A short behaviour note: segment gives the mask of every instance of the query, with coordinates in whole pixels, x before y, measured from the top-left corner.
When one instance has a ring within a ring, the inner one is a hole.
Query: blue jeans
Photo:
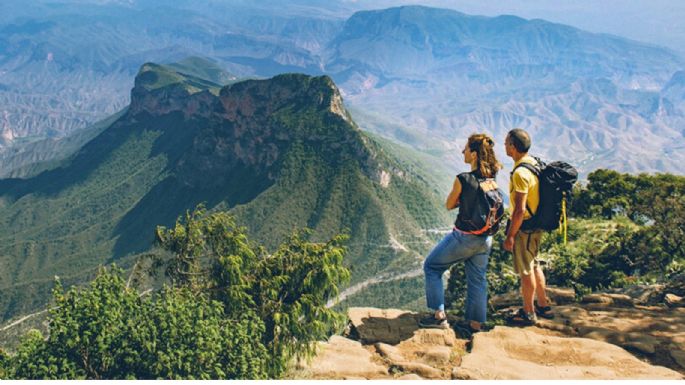
[[[444,272],[454,263],[464,261],[465,265],[467,285],[467,292],[465,304],[465,319],[471,321],[485,322],[487,305],[487,287],[486,272],[492,245],[492,236],[478,236],[464,233],[454,229],[450,234],[446,235],[433,249],[424,262],[426,300],[428,307],[434,310],[444,310],[444,292],[442,278]]]

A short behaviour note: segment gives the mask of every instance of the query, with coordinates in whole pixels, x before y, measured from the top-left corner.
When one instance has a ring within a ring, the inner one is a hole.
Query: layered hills
[[[40,2],[34,16],[10,17],[20,13],[13,4],[0,30],[0,101],[6,106],[0,116],[0,148],[46,138],[61,137],[124,108],[129,102],[128,87],[141,63],[148,61],[167,63],[189,56],[209,57],[236,77],[270,77],[282,72],[300,72],[318,76],[327,73],[338,85],[358,124],[367,131],[398,140],[434,156],[434,164],[456,161],[464,137],[475,131],[487,131],[500,138],[512,127],[521,126],[534,134],[534,151],[539,155],[574,161],[583,174],[601,166],[628,172],[684,172],[682,151],[685,111],[679,86],[685,60],[669,49],[608,35],[591,33],[564,25],[506,15],[495,17],[472,16],[452,10],[414,6],[350,13],[348,4],[302,3],[279,6],[276,11],[263,4],[199,5],[180,2],[174,5],[153,1],[49,6]],[[225,86],[226,76],[213,81]]]
[[[353,270],[353,285],[371,277],[388,276],[419,267],[421,256],[432,243],[429,233],[422,230],[449,224],[436,195],[413,162],[395,156],[392,148],[360,131],[345,108],[340,93],[330,77],[287,74],[264,80],[249,80],[223,86],[197,75],[179,72],[178,68],[149,63],[141,67],[131,93],[131,104],[115,121],[56,167],[29,178],[0,179],[0,243],[1,285],[0,313],[4,319],[45,306],[55,274],[68,284],[87,280],[100,264],[115,262],[128,267],[136,256],[153,248],[155,226],[172,224],[178,216],[202,202],[210,209],[229,209],[250,234],[269,249],[300,227],[313,228],[312,238],[322,240],[341,232],[350,234],[347,261]]]
[[[348,19],[340,34],[329,44],[326,69],[341,86],[350,105],[361,112],[358,119],[363,126],[421,148],[440,152],[454,160],[462,139],[471,132],[485,130],[501,139],[512,127],[521,127],[531,132],[534,139],[533,151],[544,157],[562,157],[579,165],[582,172],[602,166],[630,172],[645,171],[666,171],[682,173],[678,143],[682,143],[683,123],[682,95],[676,92],[677,74],[685,65],[684,59],[669,50],[608,35],[593,34],[571,27],[539,20],[527,20],[513,16],[485,17],[472,16],[449,10],[414,6],[359,12]]]

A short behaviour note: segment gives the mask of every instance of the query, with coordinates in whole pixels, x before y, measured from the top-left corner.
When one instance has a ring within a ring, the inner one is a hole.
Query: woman
[[[442,280],[443,273],[454,263],[464,261],[466,270],[467,292],[465,304],[465,317],[471,332],[479,331],[486,318],[487,296],[486,270],[492,243],[492,237],[487,235],[477,235],[478,231],[469,220],[474,209],[479,202],[478,189],[480,181],[487,178],[494,178],[502,166],[496,159],[493,139],[485,134],[475,134],[470,136],[463,152],[464,162],[471,165],[471,171],[460,174],[456,177],[451,191],[446,199],[446,207],[449,211],[459,206],[459,211],[453,231],[449,234],[433,249],[424,262],[425,284],[427,305],[434,313],[418,322],[421,327],[436,328],[449,328],[444,309],[444,292]],[[490,184],[495,184],[491,179]]]

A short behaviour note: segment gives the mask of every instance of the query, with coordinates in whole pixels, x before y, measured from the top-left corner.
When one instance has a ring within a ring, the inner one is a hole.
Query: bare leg
[[[546,295],[546,282],[544,274],[540,266],[536,266],[534,269],[535,274],[537,302],[540,307],[544,307],[548,306],[548,303]]]
[[[529,274],[520,274],[521,282],[521,287],[523,302],[523,308],[525,312],[530,314],[534,312],[533,305],[533,299],[535,294],[536,288],[536,282],[535,275],[532,270]]]

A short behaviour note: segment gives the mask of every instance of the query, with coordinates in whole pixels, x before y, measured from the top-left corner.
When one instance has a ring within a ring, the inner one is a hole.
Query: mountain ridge
[[[380,272],[402,271],[419,264],[419,257],[430,242],[421,229],[430,228],[447,219],[434,192],[416,172],[407,170],[372,139],[362,133],[347,113],[337,88],[330,78],[288,74],[265,80],[249,80],[225,86],[217,94],[193,87],[200,84],[177,73],[176,81],[147,88],[138,81],[132,91],[132,103],[126,112],[61,166],[27,179],[0,179],[0,228],[4,232],[0,263],[8,267],[0,277],[7,295],[0,303],[3,319],[41,307],[55,274],[80,281],[99,264],[115,262],[129,267],[137,254],[147,252],[153,245],[155,225],[172,225],[177,216],[203,202],[211,209],[230,210],[255,238],[269,249],[297,228],[310,227],[316,240],[347,231],[351,234],[349,265],[354,266],[353,283]],[[141,77],[154,70],[163,76],[170,69],[147,66],[142,66]],[[416,244],[392,249],[390,238]]]
[[[215,60],[213,72],[230,71],[213,82],[231,82],[233,77],[269,77],[282,72],[303,72],[314,75],[328,74],[338,84],[348,105],[358,113],[357,122],[362,128],[437,155],[434,163],[458,161],[458,139],[476,131],[487,131],[498,138],[516,125],[535,133],[536,152],[543,157],[562,155],[566,161],[579,160],[583,175],[607,161],[607,166],[628,172],[653,171],[682,173],[683,158],[661,160],[661,153],[677,154],[685,125],[685,108],[676,87],[666,87],[669,80],[685,67],[683,58],[671,50],[606,34],[589,33],[566,25],[508,15],[494,17],[472,16],[455,11],[429,7],[399,7],[354,13],[347,20],[324,12],[318,19],[307,10],[307,16],[298,17],[294,9],[305,12],[301,5],[277,15],[251,12],[248,4],[241,4],[224,21],[215,17],[226,8],[175,9],[169,5],[152,24],[144,29],[138,25],[144,16],[155,12],[152,4],[139,4],[129,7],[116,7],[113,20],[96,19],[102,24],[98,30],[87,17],[70,27],[73,15],[56,24],[52,18],[13,24],[0,34],[0,41],[8,41],[10,54],[0,57],[0,71],[4,71],[0,97],[10,108],[2,118],[2,135],[13,143],[49,135],[58,137],[85,125],[87,116],[117,112],[128,104],[128,85],[142,62],[169,62],[196,55]],[[73,47],[74,35],[91,37],[90,45],[102,48],[91,57],[83,57]],[[124,41],[136,35],[136,52],[106,38],[116,28],[136,33],[119,34]],[[9,43],[23,39],[36,40],[36,44],[18,47]],[[109,91],[85,98],[83,93],[95,87]],[[58,115],[46,113],[59,104],[68,106]],[[32,96],[19,93],[20,89],[41,89]],[[76,115],[67,111],[76,105],[83,106]],[[638,138],[653,138],[646,146]],[[47,134],[37,128],[51,126]],[[99,9],[94,5],[85,12]]]

